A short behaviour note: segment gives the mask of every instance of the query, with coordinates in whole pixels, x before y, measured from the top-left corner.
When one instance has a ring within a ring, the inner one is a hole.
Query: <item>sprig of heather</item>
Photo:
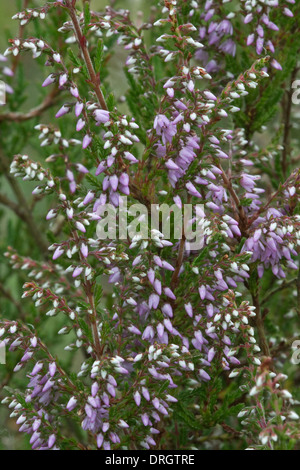
[[[39,327],[19,321],[0,320],[0,337],[11,352],[18,350],[20,356],[14,370],[26,369],[28,382],[23,391],[10,390],[5,400],[22,431],[29,435],[32,449],[148,449],[161,446],[165,427],[171,429],[178,415],[187,427],[193,446],[203,423],[222,424],[225,411],[221,408],[213,415],[218,398],[202,397],[201,391],[217,392],[220,380],[227,384],[232,380],[245,395],[246,409],[233,416],[251,415],[245,422],[254,437],[250,444],[273,447],[287,430],[291,439],[300,431],[289,422],[297,415],[283,407],[278,413],[278,402],[289,395],[277,386],[278,377],[275,373],[259,303],[260,280],[270,269],[276,279],[284,278],[293,269],[298,269],[299,223],[297,208],[299,197],[299,171],[295,170],[277,191],[266,197],[263,178],[254,171],[257,155],[243,128],[236,126],[234,120],[245,104],[270,76],[270,66],[280,69],[271,57],[255,58],[247,71],[217,81],[214,74],[219,68],[196,65],[198,50],[235,54],[231,21],[233,15],[222,16],[228,2],[164,1],[162,10],[163,18],[156,18],[138,27],[132,22],[128,11],[107,8],[104,14],[90,11],[87,1],[84,12],[77,10],[76,1],[62,0],[15,15],[24,27],[34,18],[45,19],[52,9],[62,9],[68,16],[58,30],[65,43],[75,45],[70,54],[40,38],[13,39],[5,55],[32,51],[33,58],[46,57],[46,66],[53,69],[41,85],[58,87],[63,97],[52,123],[35,125],[41,149],[47,153],[44,165],[25,155],[16,155],[11,164],[11,174],[36,184],[32,195],[50,201],[46,216],[51,242],[47,261],[38,262],[9,249],[6,255],[15,270],[28,272],[23,295],[24,301],[33,300],[40,319],[52,317],[58,336],[66,336],[65,351],[82,362],[74,375],[69,364],[50,353],[51,347],[40,339]],[[151,214],[151,205],[173,204],[173,212],[192,202],[195,207],[188,220],[191,226],[200,215],[203,220],[203,244],[199,253],[194,253],[184,228],[179,241],[175,236],[166,237],[160,224],[157,229],[149,228],[143,238],[134,232],[134,210],[125,209],[131,224],[125,237],[102,240],[97,233],[97,223],[107,202],[115,209],[124,207],[122,196],[128,196],[129,201],[144,203],[145,212],[138,217],[140,223]],[[128,112],[121,112],[118,97],[108,92],[103,79],[108,43],[115,41],[129,53],[124,65],[131,89],[127,96]],[[276,30],[271,15],[278,2],[262,2],[253,13],[252,3],[244,2],[242,11],[248,11],[245,22],[258,21],[257,38]],[[84,431],[82,442],[64,432],[70,422]],[[105,301],[105,282],[112,288],[111,303]],[[268,389],[273,402],[266,406],[262,395]],[[72,133],[65,132],[63,122],[71,121]],[[152,35],[150,48],[144,35],[149,29]],[[274,416],[288,418],[285,424],[275,422]],[[208,407],[211,411],[211,421],[206,415]],[[256,405],[249,404],[257,394]],[[261,21],[269,31],[263,33]],[[259,421],[259,432],[255,427],[255,420]],[[282,13],[291,17],[286,7]]]

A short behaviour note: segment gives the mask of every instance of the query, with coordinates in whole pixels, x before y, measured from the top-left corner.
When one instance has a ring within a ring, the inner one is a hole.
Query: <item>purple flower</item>
[[[55,117],[58,118],[59,118],[68,113],[69,113],[70,109],[68,106],[64,105],[63,105],[57,113]]]
[[[87,134],[87,136],[86,134],[83,140],[82,147],[84,149],[85,149],[89,146],[92,141],[92,140],[91,136]]]
[[[95,118],[98,124],[99,123],[105,123],[109,121],[110,119],[110,113],[107,111],[102,109],[100,110],[96,110],[94,113]]]
[[[44,87],[46,87],[54,83],[55,81],[56,80],[54,75],[52,74],[50,74],[45,80],[42,85]]]
[[[177,125],[172,122],[165,116],[161,114],[160,114],[155,118],[153,127],[156,131],[157,135],[158,135],[162,137],[162,141],[165,146],[166,142],[171,142],[173,138],[177,131]]]

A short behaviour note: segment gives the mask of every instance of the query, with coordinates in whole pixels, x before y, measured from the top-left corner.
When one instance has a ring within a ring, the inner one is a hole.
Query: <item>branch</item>
[[[41,104],[27,112],[28,113],[11,112],[0,114],[0,121],[10,121],[21,122],[29,120],[41,115],[42,113],[53,105],[55,101],[56,96],[58,95],[59,91],[58,89],[53,89],[50,94],[48,94]]]
[[[239,219],[239,225],[241,230],[242,236],[246,235],[246,231],[248,226],[248,220],[246,214],[234,189],[230,180],[225,173],[221,165],[217,164],[218,168],[222,171],[222,175],[221,175],[224,182],[225,187],[227,188],[235,204],[237,211]]]
[[[295,278],[291,280],[283,283],[279,286],[273,290],[268,293],[261,301],[261,305],[262,305],[268,301],[273,295],[280,291],[289,287],[295,283],[297,282],[297,278]]]
[[[0,204],[1,204],[7,207],[13,211],[19,218],[25,222],[26,220],[25,212],[24,211],[22,207],[21,207],[16,203],[5,196],[4,194],[0,193]]]

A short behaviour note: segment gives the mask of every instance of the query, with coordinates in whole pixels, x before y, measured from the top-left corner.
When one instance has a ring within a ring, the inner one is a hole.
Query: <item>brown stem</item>
[[[0,204],[1,204],[7,207],[13,211],[19,218],[25,222],[26,222],[26,218],[25,213],[22,207],[21,207],[16,203],[5,196],[4,194],[0,193]]]
[[[218,164],[219,169],[222,171],[222,175],[221,175],[224,182],[225,186],[228,190],[236,207],[238,215],[239,220],[239,224],[242,235],[242,236],[246,235],[246,231],[248,226],[248,222],[247,217],[238,197],[232,185],[231,181],[227,176],[220,164]]]
[[[291,280],[283,283],[279,286],[273,290],[268,293],[261,301],[261,305],[262,305],[268,301],[269,299],[273,297],[273,295],[282,290],[287,288],[296,283],[297,283],[297,278],[295,278]]]
[[[95,347],[95,349],[98,360],[100,360],[102,356],[103,350],[100,343],[98,330],[97,327],[97,314],[93,294],[89,291],[87,295],[88,296],[89,302],[91,306],[93,313],[91,321],[91,324],[92,328]]]
[[[87,43],[86,38],[83,34],[81,29],[73,2],[72,3],[68,0],[67,0],[66,5],[68,7],[70,16],[73,24],[79,47],[80,47],[93,87],[100,105],[104,111],[108,109],[102,92],[100,86],[100,77],[96,73],[87,47]]]

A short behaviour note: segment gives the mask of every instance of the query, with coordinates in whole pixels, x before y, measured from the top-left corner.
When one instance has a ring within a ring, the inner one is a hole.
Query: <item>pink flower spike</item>
[[[55,217],[56,217],[57,214],[55,210],[51,209],[48,213],[46,217],[46,220],[50,220]]]
[[[79,276],[83,270],[83,267],[76,267],[73,272],[72,277],[74,278]]]
[[[105,165],[102,161],[98,166],[96,170],[95,175],[96,176],[100,175],[105,169]]]
[[[56,63],[60,63],[61,61],[61,57],[59,53],[54,53],[53,56],[53,58]]]
[[[77,163],[76,166],[77,170],[81,173],[85,174],[89,173],[89,170],[83,165],[79,163]]]
[[[86,244],[82,243],[80,250],[82,254],[85,258],[88,256],[88,248]]]
[[[78,132],[82,130],[86,124],[85,120],[84,120],[80,118],[77,123],[76,127],[76,131]]]
[[[66,73],[65,73],[61,75],[60,74],[59,82],[59,86],[62,87],[64,86],[68,79],[68,77]]]
[[[167,88],[167,93],[170,98],[173,98],[174,96],[174,89],[172,88]]]
[[[95,118],[98,123],[105,123],[109,121],[110,119],[110,115],[108,111],[104,110],[96,110],[94,113]]]
[[[126,151],[125,153],[124,151],[124,158],[128,160],[133,163],[137,163],[138,161],[130,152]]]
[[[289,17],[293,17],[294,16],[292,12],[289,8],[285,7],[283,11],[284,15]]]
[[[75,224],[76,228],[80,231],[84,233],[86,232],[86,230],[84,226],[81,222],[77,221]]]
[[[52,74],[50,74],[45,80],[42,85],[42,87],[46,87],[54,83],[55,81],[55,76]]]
[[[79,93],[77,87],[72,87],[71,86],[70,91],[73,97],[74,96],[75,98],[79,98]]]
[[[63,105],[57,113],[55,117],[58,118],[59,118],[66,114],[70,111],[70,108],[68,106],[64,105]]]
[[[271,66],[277,70],[282,71],[282,67],[279,62],[274,59],[271,62]]]
[[[49,365],[49,373],[52,378],[55,374],[57,367],[55,362],[54,362],[50,364]]]
[[[94,199],[95,195],[93,192],[89,191],[85,197],[83,201],[83,205],[87,205],[88,204]]]
[[[165,289],[164,287],[164,291],[165,295],[173,300],[176,300],[176,297],[170,288],[166,287]]]
[[[51,259],[55,260],[59,258],[64,252],[64,251],[61,247],[57,247],[57,248],[54,253],[53,256],[53,258]]]
[[[76,189],[76,182],[74,181],[72,181],[69,186],[70,187],[70,191],[72,194],[75,193]]]
[[[67,402],[66,408],[69,412],[73,410],[76,407],[77,403],[77,399],[74,398],[76,397],[71,397],[68,403]]]
[[[92,140],[91,136],[87,134],[87,136],[86,134],[83,140],[82,148],[85,149],[91,144]]]
[[[244,19],[244,24],[246,24],[250,23],[253,19],[253,15],[254,14],[250,13],[246,15]]]
[[[115,190],[116,192],[118,185],[118,179],[117,175],[112,175],[110,178],[110,185],[114,192]]]
[[[124,186],[128,186],[129,182],[129,177],[127,173],[122,173],[120,177],[119,178],[119,182]]]
[[[83,110],[84,105],[83,104],[82,102],[77,102],[75,106],[75,116],[78,117],[79,117]]]
[[[56,436],[53,434],[49,436],[48,443],[48,448],[51,449],[54,445],[56,441]]]

